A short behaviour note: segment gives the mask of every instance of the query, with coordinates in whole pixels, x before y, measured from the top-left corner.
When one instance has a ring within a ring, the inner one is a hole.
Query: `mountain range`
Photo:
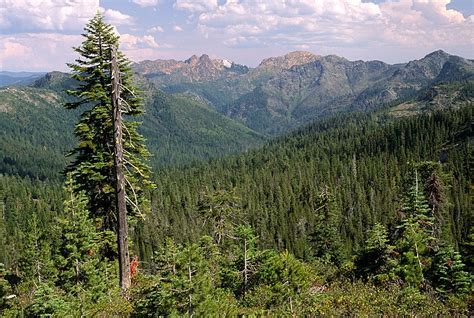
[[[272,136],[280,134],[318,118],[341,112],[375,109],[388,103],[407,98],[421,90],[436,84],[457,81],[468,81],[474,79],[474,62],[442,51],[435,51],[421,59],[402,64],[391,65],[380,61],[351,61],[334,55],[324,56],[298,51],[282,56],[265,59],[255,69],[220,59],[211,60],[206,54],[199,57],[194,56],[185,61],[166,60],[146,61],[134,64],[135,71],[145,77],[159,88],[170,93],[186,93],[200,99],[217,111],[244,124],[250,128],[264,134]]]
[[[389,113],[395,116],[404,116],[444,108],[454,108],[474,101],[474,61],[436,51],[421,59],[404,64],[391,65],[378,61],[352,61],[336,56],[321,56],[306,52],[293,52],[283,56],[265,59],[254,69],[222,59],[212,59],[205,55],[200,57],[194,56],[184,61],[168,60],[144,61],[133,65],[137,82],[143,91],[146,113],[142,118],[141,132],[145,137],[152,155],[151,166],[179,165],[245,151],[260,146],[267,140],[319,119],[341,113],[375,110],[390,106]],[[63,156],[74,145],[73,126],[80,111],[67,111],[61,106],[70,98],[63,92],[77,84],[66,73],[52,72],[41,76],[28,85],[16,85],[0,88],[0,125],[2,137],[0,141],[0,173],[15,174],[43,178],[54,178],[50,171],[61,171],[67,161]],[[24,158],[36,158],[36,162],[24,162]],[[24,74],[20,78],[30,78]]]

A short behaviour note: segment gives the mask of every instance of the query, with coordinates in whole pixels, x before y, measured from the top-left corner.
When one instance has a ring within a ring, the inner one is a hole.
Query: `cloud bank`
[[[71,47],[79,45],[82,40],[79,35],[90,18],[99,11],[103,13],[106,21],[117,27],[122,35],[122,48],[132,60],[163,58],[185,58],[191,54],[206,53],[216,56],[231,58],[239,62],[255,66],[262,58],[295,50],[309,50],[317,54],[337,54],[353,59],[381,59],[388,62],[400,62],[420,57],[424,54],[440,48],[472,59],[474,50],[474,15],[468,16],[451,8],[451,0],[241,0],[129,0],[125,1],[73,0],[0,0],[0,67],[11,70],[54,69],[66,70],[64,63],[73,61]]]
[[[434,46],[443,45],[448,41],[460,45],[473,44],[474,16],[466,18],[460,12],[447,8],[450,0],[389,0],[379,4],[357,0],[291,0],[273,1],[251,0],[229,0],[220,5],[214,0],[206,1],[176,0],[176,8],[187,11],[195,17],[198,28],[207,37],[225,38],[222,43],[233,47],[266,46],[278,43],[282,45],[310,47],[314,46],[339,47],[373,45],[405,46],[430,45]]]

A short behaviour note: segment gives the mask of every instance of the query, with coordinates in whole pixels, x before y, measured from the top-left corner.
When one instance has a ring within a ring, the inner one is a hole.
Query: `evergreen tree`
[[[4,311],[5,310],[11,306],[11,302],[18,296],[13,293],[11,286],[6,278],[8,274],[3,263],[0,263],[0,312]]]
[[[406,195],[401,210],[402,218],[399,226],[400,236],[396,244],[400,257],[396,270],[406,283],[415,287],[420,287],[425,281],[425,273],[430,268],[432,256],[436,241],[433,235],[435,226],[435,222],[430,210],[426,199],[422,190],[419,186],[417,173],[415,170],[415,177],[414,184]]]
[[[287,251],[277,254],[275,253],[262,262],[261,266],[256,274],[259,286],[255,291],[263,292],[267,301],[266,306],[271,307],[277,305],[287,304],[290,313],[293,315],[295,308],[295,298],[306,292],[310,285],[310,282],[313,276],[312,268],[306,264],[298,260],[291,254]]]
[[[255,245],[256,245],[257,238],[254,233],[252,227],[247,225],[239,225],[235,230],[235,249],[231,254],[232,259],[229,264],[221,269],[222,282],[222,286],[233,289],[235,294],[240,298],[245,299],[246,294],[254,282],[254,278],[257,268],[257,259],[259,255]]]
[[[240,198],[236,196],[234,189],[228,191],[224,190],[208,191],[202,193],[201,198],[198,204],[198,211],[207,226],[210,227],[211,234],[217,244],[222,244],[225,237],[228,237],[232,234],[233,230],[238,223],[241,215],[241,209]]]
[[[48,240],[48,234],[40,223],[36,214],[33,214],[29,223],[28,230],[23,242],[24,248],[19,259],[19,268],[23,282],[29,285],[38,286],[51,283],[56,276],[57,272],[52,260],[52,253],[50,243]]]
[[[93,221],[88,218],[88,213],[86,209],[87,200],[82,193],[78,194],[74,193],[71,179],[66,184],[66,190],[69,197],[65,203],[65,217],[58,218],[56,222],[56,226],[58,233],[58,246],[56,246],[55,265],[58,270],[58,275],[56,285],[60,287],[69,295],[76,296],[86,289],[91,296],[91,300],[96,300],[101,298],[110,286],[111,279],[107,280],[105,276],[107,269],[111,265],[105,260],[101,260],[100,253],[100,248],[103,243]]]
[[[189,244],[185,246],[175,244],[172,240],[168,239],[165,244],[156,252],[154,260],[154,267],[157,274],[158,282],[144,291],[144,297],[137,303],[137,312],[141,315],[156,315],[160,316],[173,315],[180,315],[187,314],[191,316],[210,312],[209,306],[213,301],[214,288],[218,285],[216,267],[217,246],[212,242],[212,237],[205,236],[201,238],[200,243]]]
[[[448,245],[441,248],[437,253],[434,260],[433,273],[433,278],[436,289],[441,295],[445,296],[449,294],[455,294],[461,296],[468,294],[470,291],[471,283],[472,279],[471,274],[465,271],[465,266],[462,261],[461,256],[452,246]]]
[[[435,222],[433,228],[433,235],[438,239],[442,238],[447,241],[452,236],[451,229],[451,224],[447,223],[448,219],[447,210],[447,198],[446,193],[447,187],[450,177],[447,173],[443,171],[441,164],[437,162],[428,161],[424,161],[415,165],[416,167],[416,171],[420,171],[420,180],[421,178],[420,187],[424,182],[424,191],[426,195],[430,213],[434,218]]]
[[[0,189],[0,262],[4,262],[7,257],[7,231],[6,224],[5,209],[5,205],[3,197],[3,191],[4,190]]]
[[[98,217],[102,218],[102,228],[116,230],[117,223],[114,179],[114,140],[111,98],[111,59],[112,51],[119,46],[119,37],[114,34],[113,27],[103,21],[102,15],[98,13],[85,27],[84,42],[74,50],[80,55],[75,64],[68,64],[73,73],[72,77],[78,82],[77,89],[66,91],[76,99],[64,106],[69,109],[79,108],[84,111],[75,127],[75,133],[79,140],[78,144],[72,152],[74,159],[67,169],[72,175],[77,192],[83,191],[88,199],[88,208],[93,218]],[[144,139],[137,131],[138,122],[130,120],[123,120],[123,129],[124,161],[128,209],[136,216],[144,212],[139,208],[144,202],[144,190],[153,187],[150,177],[150,172],[146,162],[149,154],[144,144]],[[118,51],[118,67],[120,71],[121,111],[124,116],[136,116],[143,113],[142,102],[134,85],[129,61]]]
[[[391,264],[391,255],[394,247],[389,245],[388,234],[387,229],[383,225],[376,223],[371,230],[368,231],[368,237],[364,249],[357,256],[355,264],[356,266],[356,273],[364,278],[371,278],[376,282],[386,282],[389,278],[389,272]]]
[[[340,264],[345,255],[338,229],[338,213],[333,195],[327,186],[320,193],[316,201],[316,224],[311,236],[310,241],[314,256],[336,264]]]

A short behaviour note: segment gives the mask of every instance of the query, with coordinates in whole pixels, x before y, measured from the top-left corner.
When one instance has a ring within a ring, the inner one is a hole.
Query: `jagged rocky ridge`
[[[136,71],[167,92],[185,92],[206,102],[217,111],[242,122],[247,126],[259,132],[271,135],[277,135],[318,118],[340,112],[367,110],[378,108],[388,103],[410,97],[420,90],[439,83],[473,80],[474,76],[474,62],[442,51],[435,51],[421,59],[402,64],[391,65],[380,61],[352,61],[333,55],[321,56],[306,52],[292,52],[283,56],[265,59],[257,67],[253,69],[220,59],[212,60],[206,55],[199,57],[194,56],[185,61],[166,60],[146,61],[134,65]]]

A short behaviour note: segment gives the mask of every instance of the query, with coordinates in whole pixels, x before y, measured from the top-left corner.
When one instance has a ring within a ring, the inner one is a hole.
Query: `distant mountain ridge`
[[[351,61],[335,55],[322,56],[302,51],[291,52],[283,56],[264,59],[256,68],[250,68],[232,63],[230,68],[223,65],[222,59],[211,60],[208,55],[194,56],[185,61],[166,60],[146,61],[134,64],[134,69],[163,90],[172,93],[187,93],[201,98],[217,111],[240,121],[249,127],[259,132],[271,135],[278,135],[320,117],[342,112],[373,109],[394,101],[406,98],[421,90],[437,83],[457,81],[468,81],[474,79],[474,62],[439,50],[429,54],[421,59],[402,64],[391,65],[380,61]]]
[[[236,64],[230,61],[223,59],[217,59],[211,60],[209,56],[205,54],[199,57],[195,55],[184,61],[166,60],[144,61],[133,65],[136,72],[148,78],[154,78],[156,82],[160,83],[160,78],[163,78],[162,83],[174,83],[193,82],[210,81],[215,80],[221,77],[230,77],[248,72],[249,68],[245,66]]]
[[[37,79],[45,75],[47,73],[45,72],[18,72],[0,71],[0,87],[15,85],[29,85]]]

